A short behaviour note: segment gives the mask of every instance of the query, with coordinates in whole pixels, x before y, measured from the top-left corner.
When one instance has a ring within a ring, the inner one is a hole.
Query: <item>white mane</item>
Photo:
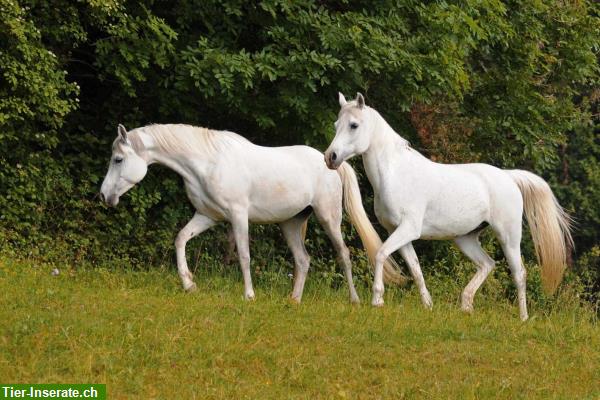
[[[409,141],[396,132],[387,122],[379,112],[373,108],[365,105],[363,109],[360,108],[356,100],[352,100],[347,102],[343,107],[342,105],[337,117],[339,118],[345,113],[349,113],[353,115],[357,119],[361,117],[361,110],[362,112],[366,111],[372,113],[376,121],[378,129],[385,129],[390,131],[400,139],[404,146],[412,148],[410,141]]]
[[[213,154],[224,150],[233,143],[252,143],[236,133],[228,131],[218,131],[205,128],[182,124],[152,124],[132,130],[128,137],[136,151],[143,146],[138,134],[142,132],[151,137],[151,138],[158,149],[168,154],[188,154],[192,153]]]

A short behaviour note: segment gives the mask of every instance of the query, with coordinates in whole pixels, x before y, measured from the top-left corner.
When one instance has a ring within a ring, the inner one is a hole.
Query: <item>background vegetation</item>
[[[250,2],[239,0],[126,1],[114,0],[0,0],[0,247],[4,255],[99,266],[147,267],[174,264],[173,238],[192,213],[176,175],[158,167],[113,210],[101,205],[97,196],[118,122],[132,128],[154,122],[181,122],[235,131],[260,144],[278,145],[304,143],[323,149],[332,136],[339,90],[350,96],[359,90],[413,146],[435,160],[446,162],[486,162],[507,168],[519,167],[533,171],[548,179],[561,202],[577,219],[573,268],[591,300],[600,287],[600,142],[598,131],[600,8],[593,0],[561,1],[556,0],[366,1],[269,0]],[[450,277],[471,273],[472,267],[447,244],[425,243],[418,246],[426,273]],[[256,226],[253,232],[253,264],[256,273],[271,271],[287,257],[276,229]],[[338,282],[329,247],[318,227],[312,227],[309,243],[316,271],[333,283]],[[223,230],[218,229],[190,243],[190,254],[196,266],[220,257],[221,249],[210,244],[223,242]],[[486,246],[498,259],[502,258],[488,236]],[[347,228],[348,242],[359,248],[355,235]],[[525,242],[526,258],[532,260],[531,245]],[[356,252],[354,259],[364,267],[364,257]],[[363,184],[366,199],[370,199],[369,185]]]

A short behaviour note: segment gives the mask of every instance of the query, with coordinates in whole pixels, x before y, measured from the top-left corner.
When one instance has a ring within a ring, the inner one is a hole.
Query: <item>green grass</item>
[[[436,281],[430,282],[435,304],[433,312],[422,309],[415,290],[387,290],[385,308],[370,308],[367,288],[361,288],[362,306],[348,305],[346,288],[332,289],[316,282],[316,274],[310,275],[302,305],[290,305],[286,297],[291,284],[285,279],[256,282],[257,301],[243,302],[241,278],[235,273],[200,273],[196,279],[199,291],[193,294],[182,293],[175,270],[160,269],[143,272],[112,270],[62,269],[60,276],[51,276],[49,266],[4,261],[0,265],[0,381],[15,383],[106,383],[110,399],[150,398],[177,399],[390,398],[498,398],[503,399],[600,398],[600,331],[594,315],[569,299],[561,305],[531,306],[531,321],[520,323],[516,306],[507,300],[490,299],[484,293],[476,296],[476,314],[469,316],[461,313],[456,302],[459,292],[436,291]]]

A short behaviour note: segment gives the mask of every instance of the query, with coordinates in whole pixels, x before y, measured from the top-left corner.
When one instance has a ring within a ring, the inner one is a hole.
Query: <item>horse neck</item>
[[[379,176],[393,160],[397,160],[398,158],[409,154],[408,150],[409,146],[408,141],[400,137],[377,111],[371,109],[372,118],[374,127],[372,132],[370,146],[363,155],[363,162],[368,178],[375,187],[379,180]]]
[[[139,152],[141,157],[145,159],[148,165],[155,164],[163,165],[179,174],[186,182],[195,180],[199,173],[203,175],[209,164],[213,162],[213,156],[208,154],[196,157],[179,154],[174,154],[166,151],[155,144],[153,138],[147,133],[142,132],[138,134],[144,146],[143,150]]]

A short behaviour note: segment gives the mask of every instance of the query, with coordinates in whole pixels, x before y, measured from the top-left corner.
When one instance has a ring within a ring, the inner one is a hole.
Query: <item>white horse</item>
[[[300,302],[309,265],[309,256],[304,246],[304,239],[307,221],[312,209],[331,240],[343,265],[352,303],[359,301],[353,282],[349,252],[343,241],[341,231],[343,189],[346,209],[372,260],[381,243],[363,208],[355,174],[349,165],[344,164],[337,174],[324,166],[322,153],[310,147],[298,146],[269,148],[255,145],[241,136],[228,131],[217,131],[185,125],[151,125],[128,131],[119,124],[118,136],[113,143],[111,160],[101,188],[101,197],[109,206],[117,206],[120,196],[145,177],[148,165],[158,163],[167,166],[182,176],[188,197],[196,210],[195,215],[179,233],[175,241],[178,272],[185,290],[195,290],[196,286],[186,261],[185,248],[187,241],[223,220],[230,221],[244,280],[244,299],[253,299],[255,295],[251,281],[248,230],[248,222],[279,224],[295,259],[295,275],[292,299]],[[386,278],[392,282],[403,279],[392,264],[386,264]]]
[[[372,303],[375,307],[383,305],[382,263],[395,251],[399,249],[418,287],[424,305],[430,308],[432,303],[411,241],[419,239],[453,239],[460,250],[477,265],[477,272],[462,293],[462,310],[472,312],[474,295],[493,268],[495,263],[481,247],[478,238],[482,229],[489,224],[500,242],[517,287],[520,316],[523,321],[528,318],[526,303],[526,273],[521,261],[520,243],[522,234],[522,215],[524,210],[529,224],[538,258],[541,263],[542,283],[548,292],[553,293],[561,281],[566,263],[567,243],[571,245],[570,220],[557,201],[547,183],[537,175],[521,170],[502,170],[486,164],[463,164],[449,165],[432,162],[415,150],[393,130],[377,111],[365,105],[363,96],[359,93],[354,101],[348,102],[340,92],[339,99],[341,109],[335,123],[336,134],[325,154],[325,161],[330,168],[335,169],[352,156],[362,154],[366,173],[375,193],[375,212],[378,219],[390,234],[376,255]]]

